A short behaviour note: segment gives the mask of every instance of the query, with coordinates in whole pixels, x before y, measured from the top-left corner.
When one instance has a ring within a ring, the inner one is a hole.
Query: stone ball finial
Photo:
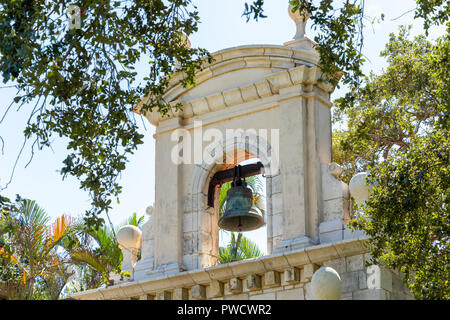
[[[121,247],[128,249],[140,249],[142,245],[142,234],[141,230],[137,227],[132,225],[125,225],[118,230],[116,237],[118,242]]]
[[[351,195],[359,205],[365,202],[368,198],[370,190],[370,188],[367,184],[367,174],[366,172],[362,172],[357,174],[353,176],[349,183],[349,190]]]
[[[146,209],[146,215],[150,217],[153,215],[154,208],[153,205],[149,205]]]
[[[292,10],[294,7],[290,4],[289,3],[288,12],[290,17],[295,23],[297,28],[296,33],[293,39],[296,40],[301,39],[305,37],[307,20],[310,18],[311,14],[308,12],[301,13],[298,9],[293,14]]]
[[[313,299],[318,300],[338,300],[341,298],[342,286],[342,282],[340,277],[337,271],[330,267],[321,267],[313,274],[311,282],[311,288]]]

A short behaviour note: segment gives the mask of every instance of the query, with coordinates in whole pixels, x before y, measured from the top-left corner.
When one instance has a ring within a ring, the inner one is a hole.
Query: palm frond
[[[88,265],[93,269],[101,273],[103,273],[107,272],[107,269],[102,261],[97,257],[90,251],[86,250],[80,250],[80,251],[72,253],[72,261],[76,263],[84,263]]]
[[[241,233],[237,233],[232,232],[230,242],[226,247],[219,247],[219,263],[227,263],[231,262],[244,260],[258,257],[263,255],[262,253],[254,242],[247,238]]]
[[[140,217],[138,219],[137,214],[136,212],[131,215],[131,216],[127,218],[115,227],[115,229],[116,231],[122,227],[123,226],[128,225],[132,225],[140,228],[142,225],[144,220],[144,216],[143,215]]]
[[[49,222],[50,218],[47,214],[44,209],[39,206],[34,200],[23,200],[19,208],[20,216],[23,220],[23,223],[27,225],[36,224],[41,225],[45,225]]]

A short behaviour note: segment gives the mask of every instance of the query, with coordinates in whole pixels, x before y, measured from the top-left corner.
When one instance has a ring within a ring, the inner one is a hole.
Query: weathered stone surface
[[[278,213],[280,214],[274,214],[272,217],[273,228],[272,230],[273,236],[279,236],[283,234],[283,217],[282,213]]]
[[[383,289],[392,292],[392,273],[388,270],[377,265],[373,265],[367,268],[367,285],[368,289]]]
[[[261,276],[260,276],[256,274],[249,274],[246,279],[247,285],[247,289],[251,291],[260,290],[261,288]]]
[[[205,286],[201,285],[196,285],[191,288],[191,298],[195,300],[201,300],[206,299],[206,290]]]
[[[228,48],[214,54],[214,61],[206,63],[196,74],[196,86],[185,88],[180,81],[184,76],[180,72],[171,77],[164,99],[172,106],[180,102],[184,105],[184,111],[170,110],[166,117],[155,111],[145,115],[156,128],[155,139],[156,150],[155,169],[155,213],[152,217],[152,224],[145,227],[145,245],[142,249],[143,257],[153,257],[144,267],[144,277],[127,283],[127,288],[121,289],[108,288],[92,292],[79,293],[76,297],[113,298],[128,298],[158,292],[157,299],[184,298],[187,292],[194,298],[221,298],[234,299],[263,296],[275,298],[310,297],[310,283],[317,265],[331,266],[344,276],[346,290],[361,290],[371,286],[376,289],[393,290],[392,274],[370,269],[366,271],[361,265],[361,254],[367,253],[360,243],[339,240],[355,238],[342,228],[342,220],[348,208],[348,186],[339,180],[340,168],[332,162],[330,94],[334,88],[317,80],[321,77],[318,54],[311,46],[311,41],[304,37],[286,45],[250,45]],[[267,141],[267,148],[278,162],[273,172],[271,163],[264,163],[265,175],[273,180],[267,184],[267,219],[269,251],[282,254],[272,254],[257,260],[211,267],[217,263],[218,245],[218,211],[207,204],[208,184],[213,175],[226,167],[231,168],[242,160],[240,155],[234,158],[235,150],[265,162],[267,155],[257,153],[264,148],[252,141],[218,139],[217,144],[201,144],[199,151],[192,145],[192,154],[209,154],[216,163],[194,158],[193,162],[180,164],[172,160],[171,149],[177,143],[171,136],[179,128],[194,134],[198,133],[200,119],[204,128],[214,128],[224,135],[229,128],[276,130],[273,139],[258,133],[254,136]],[[218,161],[231,153],[233,162],[224,166]]]
[[[353,300],[353,293],[351,292],[347,293],[345,293],[341,295],[341,299],[339,300]]]
[[[276,293],[272,292],[274,293],[267,293],[252,295],[249,298],[249,300],[276,300]]]
[[[295,289],[287,290],[276,292],[276,299],[279,300],[305,300],[303,289],[304,288],[299,288]]]
[[[308,256],[310,261],[313,263],[321,264],[324,261],[340,257],[334,245],[326,244],[322,244],[320,245],[307,247],[305,250]]]
[[[194,254],[190,254],[192,255],[183,255],[182,262],[183,260],[183,265],[190,270],[194,270],[198,268],[198,259],[199,259],[198,255]]]
[[[183,252],[188,255],[192,254],[196,252],[197,252],[198,234],[197,232],[186,232],[188,233],[184,233],[184,243]]]
[[[313,300],[313,298],[311,282],[307,283],[305,283],[303,287],[304,292],[305,300]]]
[[[344,240],[348,240],[362,238],[367,236],[366,233],[362,230],[351,230],[346,226],[343,231]]]
[[[273,177],[272,178],[272,193],[274,194],[283,192],[282,191],[282,187],[281,178],[281,174],[280,176],[279,174]]]
[[[216,280],[220,280],[224,281],[229,279],[229,278],[233,277],[233,273],[231,268],[227,265],[220,265],[220,264],[215,266],[207,268],[205,270],[209,275],[211,279]]]
[[[366,290],[362,290],[354,292],[353,293],[353,300],[389,300],[390,298],[389,292],[383,289],[364,289]]]
[[[354,271],[363,270],[364,268],[364,255],[360,254],[361,255],[349,256],[351,257],[346,257],[347,271]]]
[[[249,300],[249,295],[246,293],[241,293],[243,294],[232,295],[224,297],[224,300]]]
[[[189,295],[188,294],[188,289],[184,288],[175,288],[173,292],[173,300],[188,300]]]
[[[300,270],[294,267],[290,267],[290,268],[285,269],[284,274],[284,282],[289,283],[294,283],[299,281],[300,279]]]
[[[268,271],[270,272],[266,272],[264,276],[264,286],[268,287],[272,287],[279,286],[280,284],[280,274],[276,271]]]
[[[161,291],[156,294],[156,300],[172,300],[172,293],[169,291]]]
[[[243,289],[242,282],[242,280],[238,278],[231,278],[229,281],[229,288],[230,292],[235,293],[233,294],[240,293],[241,293]]]
[[[344,257],[351,256],[359,254],[365,253],[369,250],[364,246],[364,239],[352,239],[348,240],[345,240],[337,243],[333,243],[333,246],[336,250],[338,257]]]
[[[355,291],[359,289],[359,281],[358,272],[348,272],[341,275],[342,285],[342,292],[344,293],[351,292]]]
[[[286,255],[286,258],[290,266],[302,266],[311,263],[307,254],[305,250],[303,249],[299,249],[301,250],[296,250],[295,253]]]
[[[320,243],[331,243],[343,240],[343,232],[342,230],[338,230],[336,231],[327,232],[323,233],[320,233]]]
[[[361,290],[366,289],[367,289],[367,276],[365,271],[360,271],[358,272],[359,282],[359,287]]]
[[[260,280],[264,283],[264,288],[252,290],[252,280],[247,281],[248,274],[235,273],[250,270],[255,261],[242,261],[239,265],[246,263],[247,267],[233,268],[239,264],[232,264],[220,265],[206,269],[191,271],[157,278],[153,280],[141,280],[135,283],[129,282],[107,288],[99,289],[92,292],[83,292],[81,296],[91,299],[128,299],[132,297],[142,298],[145,294],[152,295],[157,292],[155,299],[178,299],[184,296],[186,291],[179,293],[180,288],[193,287],[195,297],[195,284],[206,286],[206,298],[213,299],[220,299],[220,285],[218,281],[222,282],[224,294],[229,300],[237,296],[244,298],[266,294],[276,294],[276,292],[287,291],[295,289],[304,289],[304,296],[307,300],[312,298],[311,282],[292,282],[284,281],[284,271],[281,279],[281,274],[275,270],[265,271]],[[343,289],[342,299],[347,299],[353,294],[353,298],[370,299],[386,298],[395,299],[411,299],[412,297],[401,283],[400,276],[388,270],[375,266],[366,269],[354,271],[347,271],[347,267],[352,270],[361,266],[361,257],[354,255],[325,261],[323,265],[333,267],[342,271]],[[304,262],[304,258],[294,259],[298,255],[303,256],[305,251],[301,251],[281,254],[260,258],[259,261],[265,265],[265,270],[272,266],[276,266],[278,270],[287,270],[287,280],[292,279],[292,267],[288,267],[292,261]],[[301,268],[299,275],[301,280],[307,280],[311,269],[317,268],[312,263],[298,265],[297,271]],[[229,279],[234,278],[234,294],[230,289]],[[218,294],[212,294],[216,285]],[[341,243],[342,253],[346,250]],[[223,280],[211,279],[218,276]],[[319,246],[317,250],[323,250],[323,246]],[[264,264],[265,259],[271,262]],[[354,247],[352,243],[344,243]],[[383,289],[387,294],[382,291],[375,291]],[[247,294],[241,296],[242,292]]]
[[[224,292],[224,284],[221,282],[217,280],[213,280],[210,284],[209,293],[209,297],[213,297],[214,298],[223,296]]]
[[[301,277],[300,281],[303,282],[307,282],[311,281],[312,278],[314,273],[319,269],[319,266],[314,264],[308,264],[304,266],[302,271],[301,273]]]
[[[346,272],[346,263],[345,258],[340,258],[336,259],[330,260],[324,262],[323,265],[326,267],[330,267],[334,269],[340,274],[342,274]]]

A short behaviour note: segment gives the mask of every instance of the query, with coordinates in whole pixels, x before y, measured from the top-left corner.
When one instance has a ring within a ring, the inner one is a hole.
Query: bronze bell
[[[235,179],[231,184],[231,188],[227,191],[226,202],[226,208],[224,214],[219,220],[219,227],[225,230],[238,232],[255,230],[264,225],[264,220],[260,211],[254,204],[252,190],[248,188],[246,182],[240,178],[240,166],[235,167]]]

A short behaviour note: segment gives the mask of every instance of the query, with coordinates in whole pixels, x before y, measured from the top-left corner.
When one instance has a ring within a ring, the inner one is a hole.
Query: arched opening
[[[241,232],[236,232],[219,229],[219,243],[218,264],[250,259],[265,255],[267,254],[267,222],[265,224],[256,230]],[[265,222],[267,221],[266,189],[266,178],[264,174],[259,174],[250,176],[245,179],[248,187],[252,190],[253,196],[253,204],[260,211]],[[227,203],[227,192],[231,187],[231,182],[224,182],[217,192],[219,193],[218,210],[219,218],[223,216]],[[260,162],[258,158],[252,158],[236,164],[243,166],[250,164],[256,164]]]
[[[190,179],[189,194],[184,198],[183,233],[184,240],[183,251],[183,264],[190,270],[219,265],[219,247],[226,245],[227,238],[231,238],[231,234],[227,234],[219,230],[218,222],[220,218],[220,208],[219,201],[222,184],[213,183],[216,175],[226,171],[232,171],[236,165],[254,166],[259,162],[260,171],[251,175],[259,175],[261,187],[259,193],[263,195],[262,206],[265,212],[264,216],[265,226],[256,230],[244,234],[256,243],[263,254],[270,254],[274,246],[281,236],[280,230],[273,230],[273,211],[275,207],[276,218],[281,217],[281,193],[275,195],[277,201],[273,201],[274,195],[272,181],[279,181],[279,172],[277,164],[277,158],[272,156],[271,145],[263,138],[256,135],[244,134],[236,139],[223,140],[216,146],[209,147],[205,152],[210,152],[213,161],[195,166]]]

